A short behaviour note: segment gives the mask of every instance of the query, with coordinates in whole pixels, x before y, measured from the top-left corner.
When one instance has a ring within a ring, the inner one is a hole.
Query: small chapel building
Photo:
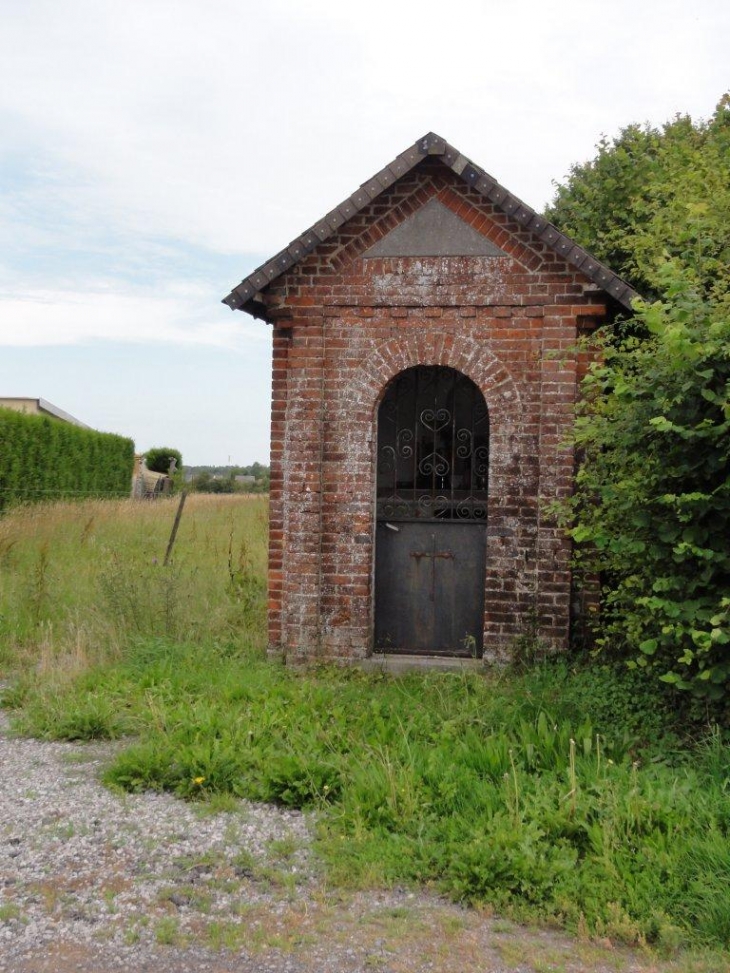
[[[587,363],[576,342],[637,297],[628,285],[440,137],[429,132],[233,289],[223,303],[269,323],[273,330],[269,571],[269,651],[295,663],[319,659],[360,660],[377,653],[507,660],[517,639],[529,632],[555,651],[568,647],[572,613],[571,542],[550,515],[549,504],[572,490],[575,461],[570,436],[579,383]]]

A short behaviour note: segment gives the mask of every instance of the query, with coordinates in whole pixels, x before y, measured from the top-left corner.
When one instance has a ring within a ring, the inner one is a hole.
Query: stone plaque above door
[[[507,255],[487,238],[468,224],[437,199],[433,198],[362,255],[366,257],[470,256],[506,257]]]

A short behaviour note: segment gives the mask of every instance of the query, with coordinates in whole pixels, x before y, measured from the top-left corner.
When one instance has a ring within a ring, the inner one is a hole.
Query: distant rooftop
[[[0,407],[11,409],[22,413],[47,415],[82,428],[92,428],[46,400],[41,398],[7,397],[0,397]]]

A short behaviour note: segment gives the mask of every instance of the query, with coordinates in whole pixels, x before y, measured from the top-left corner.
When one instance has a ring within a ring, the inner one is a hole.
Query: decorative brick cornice
[[[229,306],[268,320],[268,312],[260,296],[269,285],[331,237],[349,220],[426,158],[435,156],[467,185],[548,246],[559,256],[627,309],[638,295],[628,284],[499,183],[491,176],[439,136],[431,132],[421,138],[387,165],[342,202],[278,253],[241,281],[222,302]]]

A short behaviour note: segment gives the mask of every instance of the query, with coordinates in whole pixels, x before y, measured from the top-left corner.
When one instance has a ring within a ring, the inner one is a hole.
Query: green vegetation
[[[164,568],[162,564],[178,501],[161,499],[152,504],[129,500],[42,504],[13,508],[0,518],[0,668],[34,668],[59,678],[120,657],[134,639],[164,637],[204,644],[214,641],[238,647],[261,644],[265,589],[264,574],[267,528],[265,503],[243,498],[189,497],[182,519],[171,564]]]
[[[697,295],[677,271],[668,267],[666,284],[671,300],[638,307],[636,320],[649,336],[645,338],[622,338],[607,332],[599,337],[601,356],[584,383],[585,401],[575,435],[583,460],[570,509],[574,539],[586,545],[581,548],[582,566],[590,572],[603,571],[605,585],[598,644],[652,671],[659,678],[702,697],[722,702],[730,682],[730,480],[730,304],[711,306]]]
[[[639,302],[633,320],[601,331],[594,338],[595,363],[584,382],[582,412],[577,422],[576,443],[583,460],[575,496],[565,512],[575,540],[581,543],[578,562],[591,575],[602,574],[603,599],[597,645],[699,698],[730,707],[730,549],[728,545],[730,432],[730,95],[724,96],[708,123],[679,116],[659,130],[630,125],[612,142],[602,141],[594,161],[574,167],[567,183],[559,188],[548,217],[627,279],[653,303]]]
[[[134,459],[134,447],[131,440],[111,434],[97,432],[44,416],[28,415],[0,407],[0,510],[16,502],[45,501],[59,497],[126,496],[130,493]]]
[[[678,116],[659,129],[634,124],[625,129],[614,140],[602,139],[595,160],[574,166],[565,184],[557,186],[555,199],[545,213],[553,223],[626,279],[648,300],[668,295],[661,268],[668,260],[676,262],[686,275],[686,282],[703,298],[715,303],[730,291],[730,94],[723,96],[709,122],[695,122],[687,116]]]
[[[151,563],[164,546],[175,504],[108,504],[57,505],[13,511],[1,520],[2,537],[14,539],[0,563],[0,613],[26,620],[4,653],[4,674],[12,680],[4,695],[18,730],[58,740],[134,736],[105,772],[108,784],[128,790],[161,789],[202,804],[244,797],[318,812],[318,848],[331,881],[357,885],[427,883],[462,901],[492,904],[515,919],[539,919],[629,943],[650,942],[669,952],[684,945],[730,945],[729,748],[720,730],[698,731],[695,742],[678,735],[673,688],[645,679],[645,672],[556,660],[522,672],[415,674],[396,679],[378,673],[322,668],[296,672],[263,659],[263,500],[192,495],[171,570]],[[77,654],[73,633],[105,622]],[[39,559],[44,553],[43,621],[37,620]],[[171,601],[164,595],[166,571],[173,580]]]
[[[155,447],[148,450],[145,454],[145,462],[148,469],[153,472],[168,474],[172,460],[174,459],[176,464],[176,470],[182,470],[182,455],[179,450],[169,447]]]
[[[205,466],[187,467],[186,472],[190,477],[190,488],[196,492],[209,493],[268,493],[270,484],[270,468],[262,464],[256,462],[247,466],[233,466],[217,467]],[[240,482],[236,477],[246,477],[248,482]]]

